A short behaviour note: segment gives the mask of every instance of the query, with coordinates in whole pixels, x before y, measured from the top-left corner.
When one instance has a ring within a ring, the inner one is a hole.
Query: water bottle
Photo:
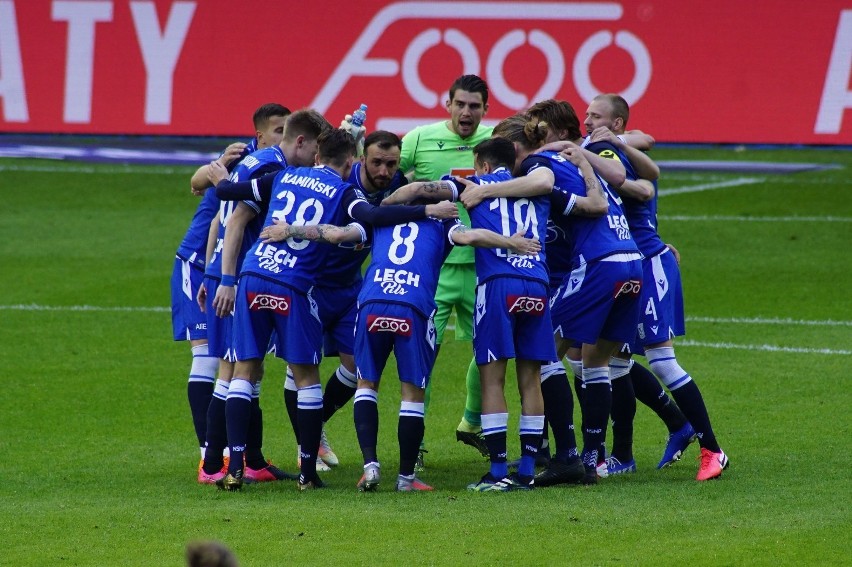
[[[354,137],[358,138],[360,133],[360,129],[363,125],[366,119],[366,115],[367,105],[362,103],[359,108],[352,113],[352,118],[351,122],[352,126],[351,131]]]

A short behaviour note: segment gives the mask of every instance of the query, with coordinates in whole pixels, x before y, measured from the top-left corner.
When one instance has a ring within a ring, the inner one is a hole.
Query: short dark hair
[[[629,106],[626,100],[618,94],[609,93],[607,94],[602,94],[597,96],[592,100],[607,100],[611,105],[613,118],[622,118],[625,128],[629,118]]]
[[[302,109],[291,114],[288,118],[284,133],[284,139],[291,141],[300,135],[311,140],[318,139],[321,134],[331,129],[331,125],[318,111],[311,109]]]
[[[266,103],[256,109],[253,115],[253,123],[256,130],[261,130],[272,116],[287,116],[291,114],[291,111],[286,107],[277,103]]]
[[[354,157],[356,154],[356,144],[354,139],[349,132],[340,128],[333,128],[321,134],[318,139],[318,161],[336,166],[343,165],[349,157]]]
[[[478,76],[470,74],[461,76],[454,81],[449,90],[449,96],[451,101],[452,101],[457,90],[461,90],[474,93],[481,93],[483,104],[487,104],[489,93],[488,87],[486,82]]]
[[[367,135],[364,140],[364,153],[366,154],[368,148],[373,145],[377,145],[382,150],[388,150],[394,147],[401,148],[402,142],[398,135],[385,130],[377,130]]]
[[[582,137],[579,120],[577,115],[573,108],[568,102],[560,100],[550,99],[538,102],[530,107],[526,113],[531,117],[547,123],[550,129],[559,132],[565,131],[568,140],[573,141]]]
[[[482,141],[473,148],[473,152],[475,160],[481,163],[489,163],[493,168],[502,167],[506,167],[511,170],[514,168],[516,154],[514,144],[506,138],[500,137],[495,137]]]

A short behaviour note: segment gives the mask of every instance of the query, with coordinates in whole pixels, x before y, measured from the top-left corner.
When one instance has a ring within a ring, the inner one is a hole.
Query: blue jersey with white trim
[[[622,196],[622,206],[632,235],[640,251],[646,257],[652,257],[663,251],[666,246],[657,232],[657,182],[653,181],[655,195],[649,200],[644,202],[627,196]],[[627,179],[636,180],[638,176],[626,156],[619,151],[622,163],[624,163],[627,175]]]
[[[662,252],[666,247],[657,230],[657,182],[654,180],[654,195],[652,199],[644,202],[628,197],[623,197],[623,208],[630,230],[639,249],[645,257],[652,257]]]
[[[567,235],[573,243],[571,258],[572,265],[576,267],[583,263],[619,253],[637,253],[638,249],[631,236],[621,205],[621,199],[612,193],[606,182],[598,177],[608,201],[609,209],[606,215],[597,218],[572,216],[563,224]],[[554,213],[565,210],[571,195],[586,197],[586,183],[580,168],[572,163],[559,153],[550,151],[544,151],[527,157],[521,165],[521,170],[525,175],[540,167],[546,167],[552,170],[555,179],[552,200]],[[555,222],[562,225],[562,218]]]
[[[177,256],[201,269],[205,269],[207,242],[211,223],[219,207],[219,201],[215,194],[215,190],[208,189],[202,198],[195,212],[189,227],[176,253]],[[256,150],[257,139],[253,138],[248,144],[241,157]],[[231,171],[236,165],[236,161],[229,165],[228,170]]]
[[[652,199],[644,202],[627,196],[622,196],[622,206],[631,234],[640,252],[646,257],[652,257],[663,251],[666,246],[657,232],[657,184],[655,180],[654,185],[654,195]],[[625,153],[606,142],[588,143],[584,139],[584,147],[597,154],[609,159],[616,159],[624,165],[627,179],[635,181],[640,178]]]
[[[549,199],[545,196],[530,198],[501,197],[485,200],[469,211],[472,227],[487,229],[507,237],[522,231],[526,237],[538,240],[542,245],[541,253],[531,256],[518,255],[507,249],[475,248],[475,264],[478,283],[482,284],[495,277],[503,276],[516,277],[548,283],[548,275],[545,259],[546,226],[550,208]],[[510,172],[503,166],[493,172],[482,176],[471,176],[467,178],[480,185],[503,182],[513,178]],[[456,182],[459,192],[463,191],[464,186]]]
[[[219,201],[213,189],[208,189],[203,196],[194,214],[189,227],[182,241],[177,250],[176,255],[182,259],[191,263],[202,270],[205,269],[207,240],[211,223],[219,206]]]
[[[422,220],[381,227],[375,226],[372,261],[366,271],[364,282],[358,297],[359,306],[372,302],[395,303],[411,306],[425,317],[430,317],[436,307],[434,298],[441,266],[452,248],[450,233],[460,225],[457,219],[440,220],[428,218]]]
[[[272,225],[274,218],[295,226],[325,224],[341,225],[349,222],[353,205],[365,201],[362,193],[345,180],[333,169],[323,165],[311,167],[290,167],[274,175],[267,175],[251,182],[258,193],[271,192],[268,211],[263,227]],[[327,244],[300,239],[290,238],[285,241],[266,244],[260,241],[256,242],[244,259],[241,274],[251,274],[306,292],[316,283],[316,279],[331,249]]]
[[[362,282],[361,269],[371,250],[371,243],[368,241],[359,243],[343,243],[332,249],[325,262],[317,279],[318,286],[326,287],[349,287]],[[387,197],[398,188],[408,183],[406,178],[401,172],[397,171],[387,188],[372,193],[366,190],[360,178],[362,163],[357,162],[353,164],[349,178],[351,184],[362,191],[364,198],[372,205],[379,206],[382,200]]]
[[[245,181],[257,178],[269,173],[287,168],[287,161],[280,147],[276,145],[256,151],[242,159],[231,172],[229,179],[233,182]],[[236,273],[239,273],[245,255],[258,238],[268,211],[268,204],[251,200],[241,201],[255,211],[255,217],[247,223],[236,262]],[[222,270],[222,251],[227,223],[238,203],[234,201],[221,201],[219,207],[219,225],[216,245],[205,275],[217,278],[221,277]]]

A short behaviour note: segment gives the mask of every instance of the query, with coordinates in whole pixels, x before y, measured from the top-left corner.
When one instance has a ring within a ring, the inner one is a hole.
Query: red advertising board
[[[492,123],[544,98],[568,99],[582,116],[590,98],[601,92],[620,92],[631,104],[630,126],[646,130],[665,142],[852,144],[852,6],[848,0],[686,2],[675,0],[561,2],[493,1],[489,2],[364,0],[353,3],[322,0],[301,3],[249,0],[236,3],[224,0],[0,0],[0,132],[174,135],[246,135],[252,132],[250,116],[264,102],[279,102],[293,109],[312,105],[335,123],[363,102],[368,104],[368,127],[404,132],[414,125],[443,118],[448,85],[460,74],[475,73],[486,79],[491,90],[487,119]]]

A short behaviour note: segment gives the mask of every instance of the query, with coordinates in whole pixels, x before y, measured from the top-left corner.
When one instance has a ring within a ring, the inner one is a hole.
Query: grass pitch
[[[329,489],[300,495],[292,483],[254,485],[235,495],[194,483],[197,454],[185,393],[190,357],[188,344],[171,342],[168,283],[174,253],[197,203],[188,191],[189,168],[128,167],[0,159],[0,189],[4,204],[0,219],[0,354],[6,377],[0,417],[0,543],[0,565],[182,565],[184,544],[194,539],[219,539],[234,549],[244,566],[298,564],[450,565],[805,564],[846,564],[850,550],[852,484],[849,473],[852,340],[852,253],[852,160],[848,151],[801,149],[660,148],[651,153],[655,159],[710,159],[836,163],[842,169],[791,174],[662,172],[659,231],[681,251],[689,334],[676,344],[680,361],[702,388],[719,442],[732,460],[721,481],[695,483],[697,447],[691,447],[682,462],[662,472],[654,469],[664,446],[665,428],[641,405],[636,420],[635,451],[638,473],[605,480],[595,487],[562,487],[507,494],[472,494],[463,489],[488,466],[473,450],[456,442],[453,433],[464,406],[464,373],[470,357],[470,345],[447,340],[438,359],[426,436],[428,452],[423,480],[437,487],[435,493],[399,494],[392,492],[396,464],[396,418],[399,396],[392,369],[387,372],[380,397],[380,451],[385,481],[376,494],[356,493],[361,468],[350,403],[329,424],[329,437],[343,464],[324,476]],[[283,363],[270,358],[263,388],[266,455],[288,470],[295,469],[295,444],[282,406]],[[510,392],[511,431],[517,431],[517,394]],[[331,375],[335,361],[325,360],[321,375]]]

